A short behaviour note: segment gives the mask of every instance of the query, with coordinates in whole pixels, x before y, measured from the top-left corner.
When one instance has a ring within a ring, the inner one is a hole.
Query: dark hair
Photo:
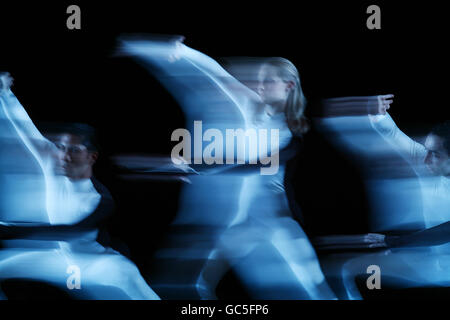
[[[284,81],[290,80],[295,83],[294,89],[290,91],[285,109],[285,113],[288,126],[292,133],[297,136],[301,136],[307,132],[310,128],[308,121],[304,114],[307,102],[302,89],[299,73],[294,64],[285,58],[279,57],[270,57],[272,58],[267,58],[263,65],[269,65],[277,68],[280,76]]]
[[[96,131],[94,128],[87,124],[81,123],[41,123],[37,126],[39,126],[44,135],[61,134],[65,133],[70,134],[76,136],[80,138],[83,145],[86,146],[89,151],[94,152],[99,151],[99,148]]]
[[[444,147],[449,155],[450,155],[450,121],[446,121],[437,125],[431,130],[430,134],[440,137],[443,141],[443,143]]]

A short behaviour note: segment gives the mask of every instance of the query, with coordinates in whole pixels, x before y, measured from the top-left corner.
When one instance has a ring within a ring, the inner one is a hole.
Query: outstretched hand
[[[13,83],[13,79],[9,73],[7,72],[0,72],[0,93],[4,91],[8,91],[12,85]]]
[[[389,94],[385,95],[378,95],[377,98],[377,103],[378,101],[377,108],[377,114],[385,115],[387,110],[390,109],[390,104],[392,104],[394,95],[392,94]]]
[[[366,235],[364,239],[364,242],[369,243],[369,247],[371,248],[386,247],[385,236],[384,234],[372,233],[370,233]]]

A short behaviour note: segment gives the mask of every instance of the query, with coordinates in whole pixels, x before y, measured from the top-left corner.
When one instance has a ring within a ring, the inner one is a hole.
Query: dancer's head
[[[56,145],[56,166],[55,164],[56,173],[64,175],[73,180],[86,179],[91,178],[93,174],[93,167],[98,157],[98,150],[95,137],[95,130],[91,127],[85,124],[64,124],[54,126],[50,132],[46,132],[49,139]]]
[[[434,127],[427,137],[425,142],[425,146],[427,150],[427,154],[425,159],[425,163],[430,170],[432,172],[437,175],[450,176],[450,120]]]
[[[304,115],[306,102],[301,85],[299,74],[295,66],[289,60],[278,57],[274,57],[266,60],[262,65],[258,74],[258,82],[257,91],[265,103],[266,103],[285,113],[288,125],[292,132],[296,135],[300,135],[306,132],[309,126]]]

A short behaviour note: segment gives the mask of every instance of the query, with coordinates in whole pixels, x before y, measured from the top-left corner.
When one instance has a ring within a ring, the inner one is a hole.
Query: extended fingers
[[[383,111],[388,110],[390,108],[390,104],[394,103],[393,102],[393,98],[394,96],[393,94],[390,94],[386,95],[381,95],[380,98],[380,107],[384,109]]]

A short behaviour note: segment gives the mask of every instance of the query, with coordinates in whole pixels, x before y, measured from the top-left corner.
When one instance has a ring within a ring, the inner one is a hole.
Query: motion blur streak
[[[97,183],[90,179],[71,180],[66,176],[56,174],[55,162],[58,151],[55,145],[44,137],[37,129],[20,103],[11,90],[3,85],[0,90],[0,235],[1,242],[0,259],[0,280],[19,279],[46,283],[67,292],[69,275],[67,272],[75,267],[79,272],[81,288],[72,292],[74,297],[85,299],[159,299],[141,276],[133,263],[110,248],[105,248],[97,242],[98,226],[85,223],[92,214],[101,210],[107,214],[112,207],[112,199],[103,191],[98,191]],[[0,73],[2,84],[10,74]],[[4,294],[0,292],[0,297],[7,298]]]
[[[180,203],[180,208],[164,247],[157,252],[156,269],[149,276],[161,295],[171,298],[214,299],[216,286],[226,271],[231,267],[251,297],[265,299],[331,299],[336,298],[326,283],[313,248],[301,227],[292,218],[283,184],[285,161],[280,158],[279,171],[272,175],[261,175],[259,165],[225,165],[207,166],[191,165],[200,175],[189,175],[191,183],[183,188]],[[253,89],[262,60],[253,60],[246,64],[227,66],[235,73],[234,77],[211,58],[182,44],[177,38],[158,38],[150,37],[121,39],[120,53],[136,57],[166,88],[175,97],[186,116],[188,131],[194,132],[192,125],[195,120],[201,120],[205,130],[215,128],[224,133],[226,129],[279,129],[279,141],[270,141],[270,150],[281,150],[289,145],[292,136],[282,112],[271,116],[264,112],[265,106],[260,97]],[[236,74],[241,75],[242,82],[235,78]]]
[[[354,162],[362,168],[371,203],[370,222],[371,232],[411,232],[439,225],[450,221],[450,182],[448,176],[433,174],[425,164],[425,159],[428,151],[423,144],[416,142],[401,131],[387,112],[381,115],[373,111],[377,109],[377,96],[373,97],[346,97],[324,100],[326,118],[316,119],[316,124],[331,141],[353,158]],[[366,267],[370,265],[380,266],[381,274],[389,285],[396,287],[438,286],[450,284],[450,244],[436,246],[418,245],[387,250],[378,253],[349,255],[343,264],[327,261],[330,265],[328,274],[342,277],[348,299],[362,299],[355,282],[355,276],[364,274],[367,279]],[[418,137],[418,141],[423,141],[424,137]]]

